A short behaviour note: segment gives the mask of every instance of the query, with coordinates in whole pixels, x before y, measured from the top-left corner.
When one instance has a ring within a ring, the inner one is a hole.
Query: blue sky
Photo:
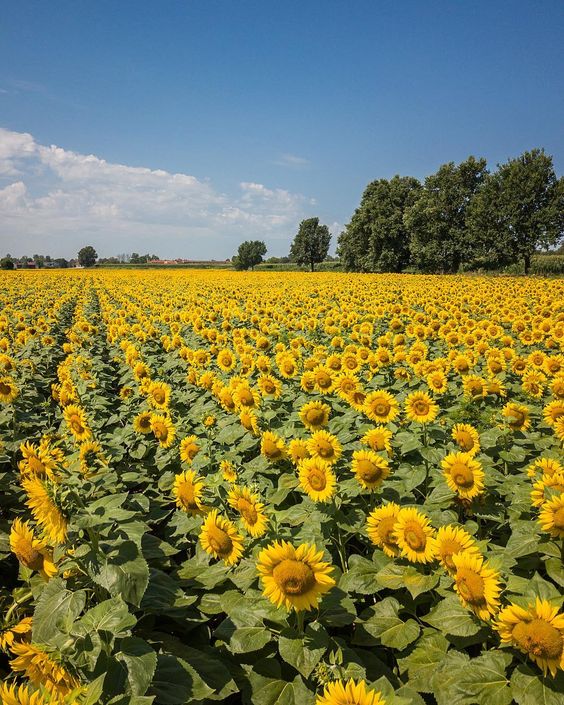
[[[83,244],[93,244],[101,256],[136,251],[198,259],[231,257],[242,239],[265,239],[271,255],[286,255],[300,220],[317,214],[336,236],[355,210],[367,182],[398,173],[422,178],[447,161],[459,161],[471,154],[487,157],[490,166],[534,147],[545,147],[560,174],[564,167],[564,5],[560,2],[439,2],[194,0],[150,2],[122,0],[56,0],[49,2],[3,0],[0,12],[0,205],[0,252],[73,256]]]

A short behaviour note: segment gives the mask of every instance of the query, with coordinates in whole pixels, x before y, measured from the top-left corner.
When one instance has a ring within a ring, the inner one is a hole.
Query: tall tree
[[[92,246],[84,246],[78,253],[78,258],[79,264],[83,267],[92,267],[96,262],[97,254],[95,250]]]
[[[319,223],[319,218],[315,217],[301,221],[298,232],[293,241],[290,250],[290,258],[298,264],[309,266],[313,273],[316,263],[323,262],[328,253],[331,237],[328,227]]]
[[[498,266],[523,260],[525,273],[529,272],[532,256],[536,249],[558,245],[564,234],[564,178],[557,179],[551,157],[539,149],[535,149],[498,166],[497,171],[490,175],[474,198],[469,210],[469,225],[472,237],[477,241],[482,257],[494,265]]]
[[[471,157],[458,165],[453,162],[442,165],[436,173],[427,177],[417,200],[405,213],[404,222],[410,234],[411,262],[422,271],[450,273],[458,271],[461,264],[472,262],[476,253],[468,234],[467,219],[468,209],[472,199],[487,175],[486,160]]]
[[[401,177],[397,175],[390,180],[382,179],[371,182],[365,190],[359,207],[340,236],[338,253],[346,269],[356,271],[401,271],[410,263],[409,236],[403,218],[406,209],[413,205],[421,189],[419,181],[412,177]]]
[[[236,268],[240,270],[253,270],[255,266],[263,261],[263,258],[267,251],[267,247],[263,241],[253,240],[255,241],[246,241],[240,244],[237,255],[233,258],[233,262]]]

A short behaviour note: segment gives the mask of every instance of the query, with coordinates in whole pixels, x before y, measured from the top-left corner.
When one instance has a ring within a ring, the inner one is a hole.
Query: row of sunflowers
[[[0,273],[0,701],[1,705],[203,705],[215,702],[252,705],[556,705],[564,703],[564,460],[564,283],[560,280],[431,276],[208,272],[79,271]]]

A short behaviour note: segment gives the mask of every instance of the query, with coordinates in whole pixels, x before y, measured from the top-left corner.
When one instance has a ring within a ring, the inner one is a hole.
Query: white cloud
[[[185,174],[109,162],[96,156],[77,153],[54,145],[48,146],[38,144],[31,135],[0,128],[0,244],[1,250],[42,252],[62,256],[73,256],[86,241],[94,245],[100,254],[109,255],[131,250],[156,251],[162,256],[181,256],[193,258],[224,258],[232,255],[241,239],[258,238],[273,241],[287,240],[287,247],[309,201],[301,195],[251,182],[241,182],[232,195],[218,192],[209,181]]]
[[[294,168],[302,168],[306,167],[310,165],[310,161],[308,159],[289,153],[284,153],[279,156],[273,163],[279,166],[282,166]]]

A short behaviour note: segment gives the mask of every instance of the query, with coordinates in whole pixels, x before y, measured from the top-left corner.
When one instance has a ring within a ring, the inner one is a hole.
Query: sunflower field
[[[564,703],[564,281],[485,277],[104,270],[0,273],[0,701],[1,705],[486,705],[558,705]]]

